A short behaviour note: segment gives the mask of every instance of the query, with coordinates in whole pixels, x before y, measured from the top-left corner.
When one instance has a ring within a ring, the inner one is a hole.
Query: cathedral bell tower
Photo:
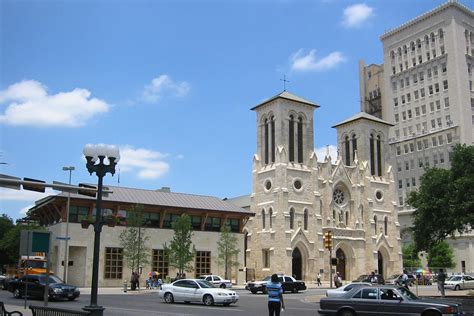
[[[307,264],[312,243],[308,239],[314,220],[314,210],[312,206],[314,199],[314,182],[312,170],[317,161],[314,152],[314,124],[313,120],[314,110],[320,106],[314,103],[285,91],[252,108],[257,113],[257,148],[253,161],[253,183],[251,199],[251,210],[255,212],[256,216],[250,219],[247,225],[248,231],[248,243],[247,256],[248,268],[254,269],[256,278],[268,275],[269,271],[280,272],[296,276],[299,280],[309,274]]]

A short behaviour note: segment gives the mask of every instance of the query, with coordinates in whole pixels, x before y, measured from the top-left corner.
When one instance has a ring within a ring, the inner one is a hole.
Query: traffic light
[[[324,235],[324,245],[326,249],[332,249],[332,240],[333,236],[332,235],[332,231],[327,231]]]
[[[35,191],[44,193],[45,191],[45,186],[40,184],[44,184],[45,182],[45,181],[28,178],[24,178],[23,180],[29,183],[23,183],[23,189],[26,190]]]
[[[339,259],[337,258],[331,258],[331,265],[334,265],[332,266],[338,265]]]

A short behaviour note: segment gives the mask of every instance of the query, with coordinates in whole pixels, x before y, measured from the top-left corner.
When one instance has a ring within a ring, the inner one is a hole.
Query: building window
[[[270,268],[270,250],[268,249],[262,249],[262,256],[263,268]]]
[[[199,276],[207,275],[211,274],[211,252],[209,251],[196,251],[195,268],[196,279],[197,278],[201,277]]]
[[[74,206],[70,206],[69,211],[69,222],[74,223],[79,223],[82,221],[80,220],[85,220],[88,214],[89,210],[89,208],[88,207]]]
[[[402,171],[402,167],[400,162],[398,162],[397,165],[397,171],[400,172]]]
[[[384,235],[388,235],[388,219],[386,216],[384,219]]]
[[[202,218],[203,217],[199,216],[192,215],[191,218],[191,225],[194,231],[195,230],[201,230],[202,222]]]
[[[356,135],[353,135],[352,138],[352,159],[355,159],[356,152],[357,150],[357,140]]]
[[[240,231],[240,220],[238,219],[228,219],[227,222],[229,224],[231,232],[239,233]],[[271,225],[271,220],[270,223]]]
[[[208,231],[215,231],[219,232],[221,229],[221,218],[217,217],[208,217],[205,224],[205,230]]]
[[[274,162],[275,162],[275,147],[276,149],[275,140],[275,119],[272,115],[270,123],[271,141],[271,161]]]
[[[381,176],[382,176],[382,161],[381,144],[381,137],[379,136],[377,136],[377,159],[378,175]]]
[[[268,121],[269,120],[265,119],[264,124],[264,158],[265,164],[268,164],[269,162],[269,138]]]
[[[298,133],[298,163],[303,163],[303,119],[300,117],[298,120],[298,127],[297,125]]]
[[[412,186],[416,186],[416,178],[414,177],[412,177]]]
[[[442,66],[442,73],[446,73],[447,71],[447,64],[446,63],[442,63],[441,68]]]
[[[448,89],[448,82],[449,81],[445,80],[443,82],[443,89],[446,90]]]
[[[104,279],[122,279],[123,259],[123,248],[119,248],[105,247],[105,260]]]
[[[272,222],[273,212],[271,208],[270,207],[269,214],[269,223],[271,229],[272,227]]]
[[[444,100],[445,108],[448,108],[449,106],[449,97],[445,97]]]
[[[304,230],[308,230],[308,211],[306,208],[304,211]]]
[[[349,138],[350,137],[346,136],[344,144],[345,146],[345,156],[346,164],[347,166],[351,165],[350,158],[350,143]]]
[[[294,209],[291,209],[290,212],[290,229],[294,229],[294,219],[295,213]]]
[[[263,210],[261,211],[262,223],[262,228],[265,229],[266,222],[265,221],[265,211]]]
[[[439,84],[437,83],[436,82],[434,86],[435,88],[435,92],[438,93],[439,91]]]
[[[425,96],[425,89],[423,88],[420,89],[420,94],[421,98],[424,98]]]
[[[160,273],[160,278],[165,279],[169,274],[169,263],[166,259],[165,253],[164,250],[160,249],[153,249],[152,252],[152,271],[156,271]]]
[[[143,219],[146,227],[157,228],[161,227],[160,226],[160,213],[156,212],[144,212],[143,215]]]
[[[172,223],[176,221],[179,217],[181,215],[177,214],[175,214],[169,213],[165,215],[163,221],[163,228],[172,228]]]
[[[373,218],[374,222],[374,234],[377,234],[377,217],[375,214]]]
[[[292,162],[294,161],[294,122],[295,124],[293,115],[290,115],[289,126],[289,161]]]

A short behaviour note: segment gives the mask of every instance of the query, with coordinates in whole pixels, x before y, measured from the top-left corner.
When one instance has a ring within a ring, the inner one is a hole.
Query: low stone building
[[[337,130],[338,156],[335,160],[328,153],[323,162],[318,162],[314,148],[314,129],[313,114],[318,105],[286,91],[252,108],[257,113],[257,151],[253,158],[253,188],[249,203],[250,208],[256,215],[250,219],[244,229],[246,236],[246,265],[248,278],[259,278],[277,272],[294,275],[297,279],[314,280],[319,271],[327,280],[329,276],[329,251],[324,248],[323,235],[330,230],[334,236],[332,256],[339,259],[335,270],[341,273],[343,279],[352,280],[361,275],[374,271],[386,276],[402,271],[402,259],[400,233],[392,167],[388,163],[388,131],[391,124],[371,115],[362,112],[347,120],[334,126]],[[241,197],[230,201],[245,208],[245,199]]]
[[[144,282],[148,271],[159,271],[161,278],[176,276],[176,271],[170,267],[163,255],[163,245],[171,241],[174,234],[170,224],[178,217],[185,213],[191,217],[193,232],[192,240],[196,250],[193,272],[187,274],[190,278],[208,274],[224,274],[224,269],[217,264],[217,242],[220,237],[221,226],[228,221],[232,232],[237,238],[239,248],[244,249],[244,235],[241,230],[253,213],[215,197],[170,192],[167,188],[156,190],[148,190],[109,186],[112,193],[103,199],[103,213],[117,215],[123,219],[114,227],[104,226],[101,234],[99,274],[99,286],[121,287],[124,280],[130,280],[131,270],[126,266],[119,238],[120,233],[126,228],[127,213],[135,204],[143,205],[143,214],[146,221],[142,233],[150,238],[145,245],[149,250],[151,264],[142,266],[141,278]],[[91,285],[94,232],[92,225],[86,229],[81,228],[81,220],[95,215],[95,198],[75,194],[71,194],[69,218],[69,261],[73,264],[68,268],[67,282],[77,286],[86,287]],[[29,209],[28,218],[37,220],[52,233],[51,258],[51,270],[59,276],[63,276],[63,263],[65,252],[65,241],[61,239],[66,235],[67,192],[37,200],[35,207]],[[244,283],[244,252],[240,251],[237,260],[242,266],[232,268],[232,279],[239,283]]]

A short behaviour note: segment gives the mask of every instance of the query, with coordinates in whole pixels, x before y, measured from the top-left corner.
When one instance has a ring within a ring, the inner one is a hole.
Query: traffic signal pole
[[[333,288],[333,284],[332,269],[332,248],[330,247],[328,248],[329,252],[329,266],[330,274],[330,278],[329,283],[330,281],[330,286],[331,290]]]
[[[331,290],[333,288],[332,265],[332,245],[333,239],[332,241],[333,236],[332,235],[332,231],[327,231],[324,235],[324,244],[325,248],[329,250],[329,275],[330,277],[329,280]]]

